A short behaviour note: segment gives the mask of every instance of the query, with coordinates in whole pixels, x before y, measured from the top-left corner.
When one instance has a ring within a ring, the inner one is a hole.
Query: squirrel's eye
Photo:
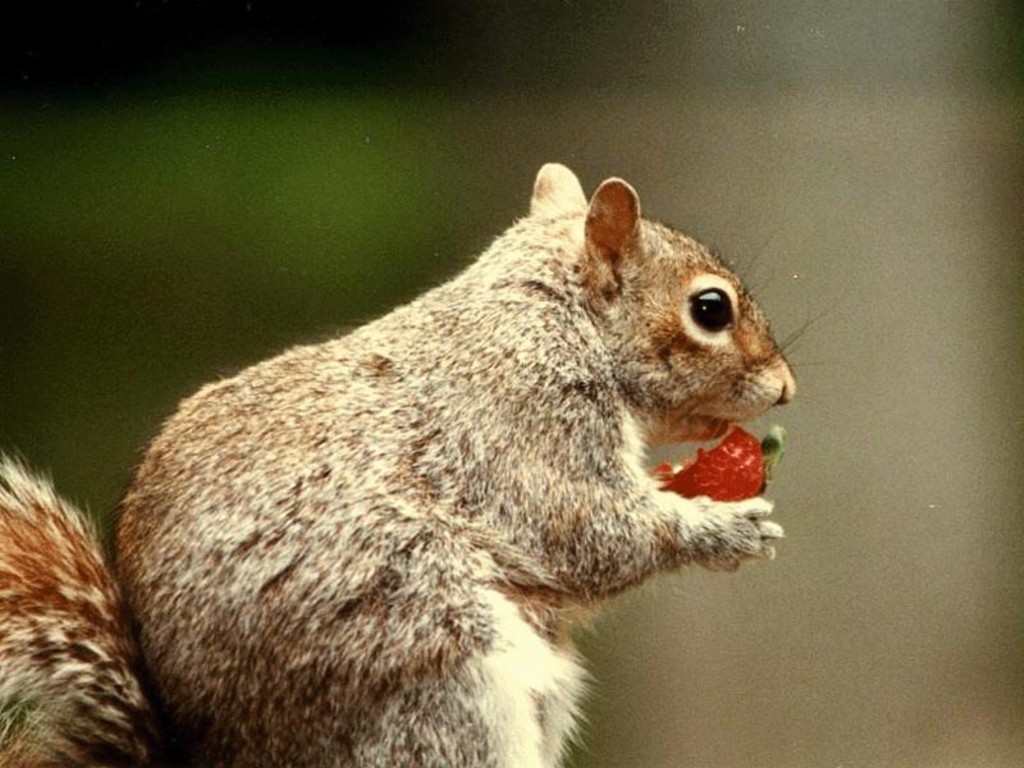
[[[729,327],[733,320],[733,309],[729,296],[721,289],[708,289],[690,297],[690,314],[695,323],[701,328],[710,332],[719,332]]]

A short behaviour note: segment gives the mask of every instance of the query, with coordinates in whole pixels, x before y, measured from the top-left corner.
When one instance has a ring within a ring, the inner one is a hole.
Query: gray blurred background
[[[589,189],[612,174],[635,185],[647,213],[700,237],[738,266],[786,340],[801,384],[798,399],[756,428],[779,420],[790,431],[790,451],[771,492],[788,535],[776,562],[722,575],[695,571],[669,576],[615,603],[580,639],[595,681],[574,766],[987,767],[1024,765],[1024,466],[1022,373],[1024,184],[1024,11],[1011,2],[679,2],[599,3],[379,2],[356,18],[338,3],[142,2],[38,4],[0,36],[0,445],[53,472],[62,491],[103,518],[112,509],[144,444],[179,400],[201,384],[295,343],[323,338],[378,315],[458,270],[526,209],[533,175],[546,160],[569,163]]]

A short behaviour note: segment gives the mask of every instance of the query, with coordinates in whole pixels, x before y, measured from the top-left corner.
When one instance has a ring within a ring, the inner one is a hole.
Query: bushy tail
[[[153,761],[159,740],[154,715],[141,687],[138,673],[140,657],[123,611],[121,599],[94,532],[85,516],[57,495],[50,482],[31,474],[21,463],[0,455],[0,765],[15,768],[49,768],[58,766],[117,767],[148,765]]]

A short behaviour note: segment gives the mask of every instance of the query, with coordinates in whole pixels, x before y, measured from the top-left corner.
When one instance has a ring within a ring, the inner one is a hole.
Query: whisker
[[[777,238],[781,230],[781,225],[777,225],[774,229],[766,234],[759,245],[753,251],[752,258],[743,265],[743,271],[748,274],[753,274],[755,269],[761,258],[769,249],[771,245]]]
[[[831,360],[794,360],[790,359],[796,369],[803,370],[810,368],[828,367],[833,368],[841,364],[840,363],[839,359]]]
[[[788,352],[794,349],[797,342],[802,339],[805,333],[819,322],[834,312],[837,307],[833,305],[804,320],[798,327],[784,338],[779,344],[779,348],[784,352]]]

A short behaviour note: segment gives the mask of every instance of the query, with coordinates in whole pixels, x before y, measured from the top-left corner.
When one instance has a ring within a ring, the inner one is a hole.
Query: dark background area
[[[443,22],[434,14],[444,7],[429,3],[375,3],[354,7],[338,3],[185,0],[122,2],[42,2],[21,7],[17,20],[10,16],[2,34],[4,75],[8,85],[22,86],[23,92],[42,87],[88,89],[133,82],[141,84],[158,74],[161,64],[201,56],[227,43],[249,45],[267,55],[281,53],[312,61],[319,53],[330,66],[332,79],[365,82],[369,72],[384,59],[393,62],[420,46],[426,47]],[[250,77],[256,83],[269,73],[264,71]],[[320,80],[307,72],[306,79]]]
[[[103,0],[91,3],[66,1],[23,4],[0,27],[0,63],[4,85],[23,95],[51,88],[80,95],[120,85],[168,87],[167,68],[177,69],[236,48],[246,49],[246,64],[231,72],[232,85],[371,85],[514,87],[549,90],[567,87],[608,88],[706,82],[715,83],[887,79],[937,82],[951,75],[1019,84],[1024,64],[1024,6],[1012,0],[987,2],[829,3],[801,0],[770,3],[738,2],[642,2],[625,5],[593,2],[386,1],[352,6],[340,3],[268,0]],[[937,31],[949,37],[950,67],[939,67],[912,44]],[[807,59],[803,74],[789,66],[797,56]],[[790,50],[778,52],[779,37]],[[735,34],[740,26],[750,37]]]
[[[702,238],[738,266],[783,337],[801,333],[792,353],[801,395],[775,416],[790,430],[791,450],[771,491],[788,534],[776,562],[730,575],[695,572],[665,578],[614,605],[581,640],[595,678],[576,766],[955,766],[1009,768],[1024,764],[1024,395],[1022,243],[1024,239],[1024,10],[1015,2],[669,2],[609,3],[380,2],[357,8],[302,2],[140,2],[40,2],[5,13],[0,28],[0,446],[53,473],[60,489],[106,522],[140,452],[177,401],[204,383],[295,344],[343,332],[453,274],[526,210],[532,177],[543,161],[560,160],[577,170],[586,189],[617,174],[637,186],[645,211]]]

